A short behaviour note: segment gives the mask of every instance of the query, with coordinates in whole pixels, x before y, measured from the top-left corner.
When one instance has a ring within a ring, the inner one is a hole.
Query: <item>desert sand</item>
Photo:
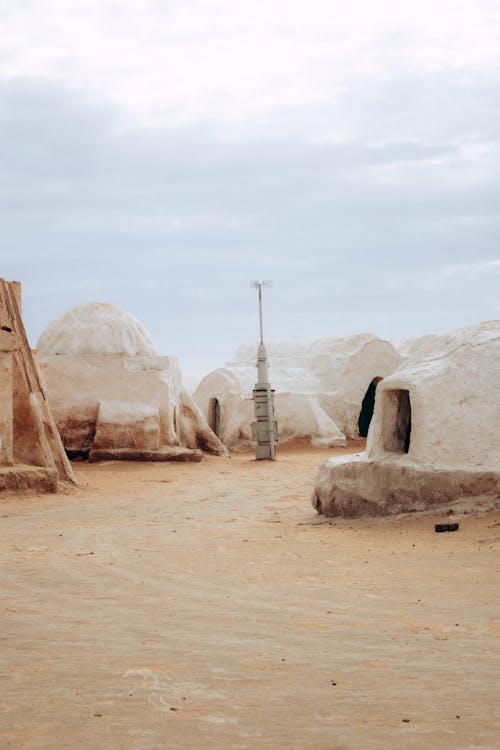
[[[317,467],[326,457],[346,451],[291,445],[280,449],[277,462],[255,461],[249,452],[226,458],[206,456],[200,464],[121,463],[73,464],[80,486],[52,495],[4,495],[0,496],[2,595],[0,610],[0,748],[38,750],[201,750],[205,748],[291,750],[496,750],[500,747],[499,702],[499,571],[500,511],[441,513],[348,521],[318,517],[309,500]],[[457,533],[434,533],[434,523],[453,520],[461,523]],[[346,450],[361,451],[361,442]]]

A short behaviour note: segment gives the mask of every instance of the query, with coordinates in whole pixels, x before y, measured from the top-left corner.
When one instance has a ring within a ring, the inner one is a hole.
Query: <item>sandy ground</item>
[[[381,520],[331,521],[316,515],[308,500],[319,461],[335,452],[299,448],[280,449],[278,462],[255,462],[248,453],[225,459],[208,457],[200,464],[75,464],[80,488],[53,496],[3,496],[0,501],[2,521],[0,635],[0,748],[132,750],[235,749],[345,750],[394,749],[497,750],[500,746],[498,715],[500,512],[461,517],[458,533],[435,534],[434,523],[445,519],[438,515]]]

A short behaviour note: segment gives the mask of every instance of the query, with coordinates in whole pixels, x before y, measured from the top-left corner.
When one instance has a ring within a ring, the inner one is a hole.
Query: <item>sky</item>
[[[23,282],[24,319],[32,347],[47,324],[76,305],[97,301],[110,302],[137,317],[150,333],[158,353],[179,356],[183,372],[200,375],[226,363],[239,345],[256,339],[258,332],[257,296],[251,280],[273,279],[273,287],[264,291],[264,333],[267,338],[348,335],[368,331],[393,340],[446,331],[499,317],[500,237],[500,3],[496,0],[349,0],[119,0],[4,0],[0,9],[0,277]]]

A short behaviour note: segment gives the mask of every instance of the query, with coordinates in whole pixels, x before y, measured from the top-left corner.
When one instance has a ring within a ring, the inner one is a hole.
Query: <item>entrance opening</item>
[[[90,451],[89,449],[83,450],[77,450],[65,449],[65,453],[70,461],[89,461],[89,455]]]
[[[213,398],[210,400],[209,413],[209,424],[212,430],[216,436],[220,437],[221,419],[221,409],[220,404],[217,398]]]
[[[377,384],[383,379],[379,377],[375,377],[368,387],[362,402],[361,409],[358,420],[358,431],[360,437],[367,437],[370,424],[373,416],[375,401],[376,390]]]
[[[409,453],[411,433],[411,404],[409,391],[404,389],[384,391],[383,418],[383,431],[384,449],[392,452]]]
[[[96,425],[95,420],[91,422],[85,423],[81,422],[78,426],[86,432],[85,436],[81,441],[79,447],[65,448],[66,455],[70,461],[89,461],[90,452],[92,448],[96,432]]]

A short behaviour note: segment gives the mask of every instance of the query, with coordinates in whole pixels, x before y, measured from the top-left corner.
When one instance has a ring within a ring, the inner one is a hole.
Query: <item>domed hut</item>
[[[74,308],[48,326],[39,339],[38,350],[45,374],[50,404],[66,450],[70,456],[87,455],[93,460],[104,458],[120,458],[148,460],[201,459],[199,448],[222,456],[227,452],[209,427],[199,409],[184,389],[178,361],[175,357],[157,355],[149,335],[141,324],[129,314],[106,303],[91,303]]]
[[[346,439],[366,436],[373,411],[375,391],[378,382],[396,369],[402,359],[390,343],[368,334],[342,338],[290,339],[271,341],[266,344],[268,356],[270,381],[275,392],[275,410],[281,442],[306,437],[315,445],[331,446],[346,445]],[[231,449],[250,444],[253,415],[252,392],[256,378],[257,344],[252,344],[239,348],[233,360],[224,368],[217,369],[203,379],[194,393],[194,398],[203,413],[224,444]]]
[[[498,437],[500,418],[500,321],[491,321],[420,343],[398,369],[379,384],[373,419],[369,431],[366,452],[359,455],[328,459],[320,468],[316,479],[312,502],[317,511],[331,516],[384,515],[442,505],[454,500],[500,494],[500,443]]]

